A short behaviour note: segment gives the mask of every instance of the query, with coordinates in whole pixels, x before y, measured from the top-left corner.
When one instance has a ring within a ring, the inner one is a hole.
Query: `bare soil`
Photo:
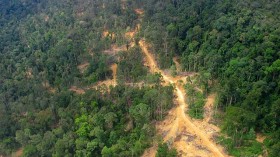
[[[83,74],[88,67],[89,66],[89,62],[84,62],[86,63],[83,63],[79,65],[78,65],[77,69],[78,68],[80,72],[81,73]]]
[[[180,63],[179,64],[178,59],[179,58],[175,57],[174,56],[173,61],[175,64],[177,73],[180,73],[182,70]]]
[[[78,94],[84,94],[85,92],[85,90],[77,87],[78,86],[71,86],[69,90],[74,92]]]
[[[156,125],[158,135],[159,134],[166,134],[163,140],[175,148],[176,148],[180,156],[217,156],[221,157],[228,156],[222,151],[222,147],[217,145],[212,139],[210,134],[207,134],[208,129],[207,125],[212,126],[205,121],[193,123],[195,122],[187,115],[185,113],[187,109],[187,105],[185,101],[185,92],[182,86],[177,82],[181,79],[183,82],[185,79],[185,77],[182,78],[178,76],[174,78],[171,76],[166,74],[161,70],[158,67],[154,57],[148,50],[148,44],[146,44],[144,40],[140,40],[139,44],[144,54],[146,63],[149,67],[152,73],[158,72],[162,74],[164,81],[168,83],[174,84],[175,88],[175,93],[176,101],[178,104],[175,108],[170,111],[166,119]],[[157,148],[158,147],[154,146],[146,151],[143,156],[155,156]],[[182,138],[176,138],[179,136],[184,136],[181,134],[187,131],[191,135],[189,136],[196,137],[191,141],[186,140],[188,139]]]
[[[259,143],[263,143],[266,138],[266,136],[260,133],[257,133],[256,135],[256,139]]]
[[[114,56],[118,54],[118,52],[122,51],[126,51],[126,45],[118,46],[114,44],[113,44],[110,49],[104,51],[104,53],[109,55]]]
[[[48,81],[43,81],[45,82],[42,82],[43,87],[51,93],[55,93],[56,91],[57,90],[50,86],[50,85]]]
[[[144,14],[144,10],[142,9],[138,9],[140,8],[136,9],[135,8],[135,12],[139,15],[143,15]]]
[[[19,157],[23,155],[23,148],[21,148],[15,152],[11,154],[11,157]]]

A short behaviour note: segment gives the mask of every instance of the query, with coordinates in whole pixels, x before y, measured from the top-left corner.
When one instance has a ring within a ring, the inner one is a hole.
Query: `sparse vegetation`
[[[191,117],[198,119],[203,119],[204,108],[205,102],[205,98],[202,92],[198,91],[195,89],[195,85],[191,84],[186,84],[185,86],[186,92],[188,96],[187,97],[187,103],[189,104],[188,113],[189,113]]]

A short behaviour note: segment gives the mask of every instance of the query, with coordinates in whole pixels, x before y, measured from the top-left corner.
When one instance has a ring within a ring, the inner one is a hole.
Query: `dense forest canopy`
[[[280,18],[280,2],[276,0],[265,1],[261,0],[230,1],[226,0],[125,0],[115,0],[76,0],[72,1],[62,0],[0,0],[0,140],[0,155],[9,155],[22,147],[24,156],[115,156],[140,156],[151,144],[155,132],[154,121],[163,119],[166,112],[173,107],[173,86],[161,86],[160,74],[149,74],[147,68],[142,65],[143,57],[137,44],[138,38],[144,38],[151,46],[161,69],[174,69],[173,57],[178,57],[184,71],[199,73],[200,84],[204,91],[204,96],[195,92],[190,85],[186,85],[187,92],[193,94],[195,106],[189,108],[200,109],[204,103],[203,98],[209,91],[216,91],[218,96],[217,107],[221,113],[218,117],[222,119],[220,123],[223,132],[228,138],[220,137],[228,152],[235,156],[246,156],[258,154],[259,145],[252,142],[256,132],[267,135],[264,144],[269,156],[276,157],[280,155]],[[144,12],[141,28],[136,36],[136,46],[112,56],[103,52],[111,48],[111,45],[126,45],[128,49],[130,41],[122,34],[135,27],[139,21],[134,9],[141,7]],[[117,76],[119,85],[107,89],[107,87],[88,90],[82,96],[68,89],[74,86],[87,87],[100,81],[113,78],[110,66],[114,63],[118,64]],[[164,143],[159,145],[158,156],[175,156],[177,151],[171,150]],[[126,85],[125,83],[148,82],[152,86],[138,87]],[[79,65],[87,65],[82,73]],[[191,112],[197,119],[201,114]]]

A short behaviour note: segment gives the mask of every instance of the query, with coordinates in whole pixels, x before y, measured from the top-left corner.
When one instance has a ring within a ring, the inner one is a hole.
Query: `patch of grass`
[[[245,140],[243,145],[239,147],[235,147],[234,144],[234,142],[232,138],[227,138],[223,136],[219,136],[218,139],[219,143],[225,147],[230,155],[238,157],[256,157],[262,153],[262,144],[254,140]]]
[[[204,110],[203,106],[204,108],[204,100],[200,100],[200,101],[194,103],[189,106],[189,112],[188,112],[191,117],[197,119],[203,119]]]
[[[195,90],[194,85],[190,84],[186,84],[185,89],[186,87],[187,96],[188,94],[187,103],[189,104],[189,108],[188,113],[192,118],[199,119],[203,119],[204,109],[205,102],[205,98],[203,94],[204,93],[198,92],[200,91]]]

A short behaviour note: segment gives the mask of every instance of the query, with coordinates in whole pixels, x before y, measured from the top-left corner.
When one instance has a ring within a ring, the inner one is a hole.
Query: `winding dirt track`
[[[175,88],[175,93],[176,99],[174,99],[175,103],[179,105],[170,110],[168,114],[164,120],[156,124],[157,133],[163,137],[164,141],[177,150],[179,156],[195,157],[199,156],[204,157],[224,157],[228,156],[223,152],[223,148],[215,143],[212,139],[214,134],[219,132],[219,128],[209,123],[212,113],[212,109],[215,96],[211,95],[207,98],[207,102],[205,106],[210,113],[202,120],[192,120],[189,116],[185,114],[187,107],[185,97],[185,91],[180,81],[186,84],[186,76],[178,75],[174,77],[166,73],[158,67],[155,58],[149,50],[149,46],[142,38],[139,42],[139,45],[144,55],[145,63],[143,63],[149,67],[151,74],[156,72],[161,73],[164,81],[163,85],[169,84],[173,84]],[[110,79],[103,81],[98,82],[98,84],[86,89],[97,88],[102,85],[109,86],[116,86],[117,83],[116,78],[117,64],[113,64],[111,68],[113,72],[113,79]],[[145,157],[156,157],[157,146],[156,142],[152,147],[146,150],[142,156]],[[132,30],[131,32],[127,32],[125,36],[131,39],[133,39],[135,35],[141,26],[140,23],[136,25],[138,29]],[[143,16],[144,11],[140,9],[136,9],[135,12],[139,15],[139,22]],[[123,47],[117,48],[110,50],[110,54],[116,52],[120,49],[123,49]],[[180,66],[176,59],[176,67]],[[72,88],[73,91],[77,92],[76,88]],[[143,83],[139,83],[139,86],[143,86]],[[133,47],[134,42],[130,43]]]
[[[165,134],[163,138],[165,142],[171,143],[177,150],[181,156],[198,156],[196,155],[205,156],[212,156],[223,157],[227,155],[222,152],[219,148],[210,138],[205,131],[199,129],[185,113],[187,105],[185,102],[185,93],[182,87],[178,84],[174,78],[166,74],[161,70],[159,69],[153,56],[148,50],[148,46],[144,40],[140,40],[139,45],[145,55],[146,60],[146,64],[150,67],[150,71],[153,73],[158,72],[162,74],[164,81],[169,83],[174,84],[176,92],[175,93],[179,105],[174,109],[169,112],[169,114],[165,120],[157,126],[158,132],[162,134]],[[146,151],[143,156],[147,157],[155,156],[156,152],[156,147],[154,146]],[[182,138],[183,132],[191,137],[196,138],[192,141],[186,142],[184,138]]]

